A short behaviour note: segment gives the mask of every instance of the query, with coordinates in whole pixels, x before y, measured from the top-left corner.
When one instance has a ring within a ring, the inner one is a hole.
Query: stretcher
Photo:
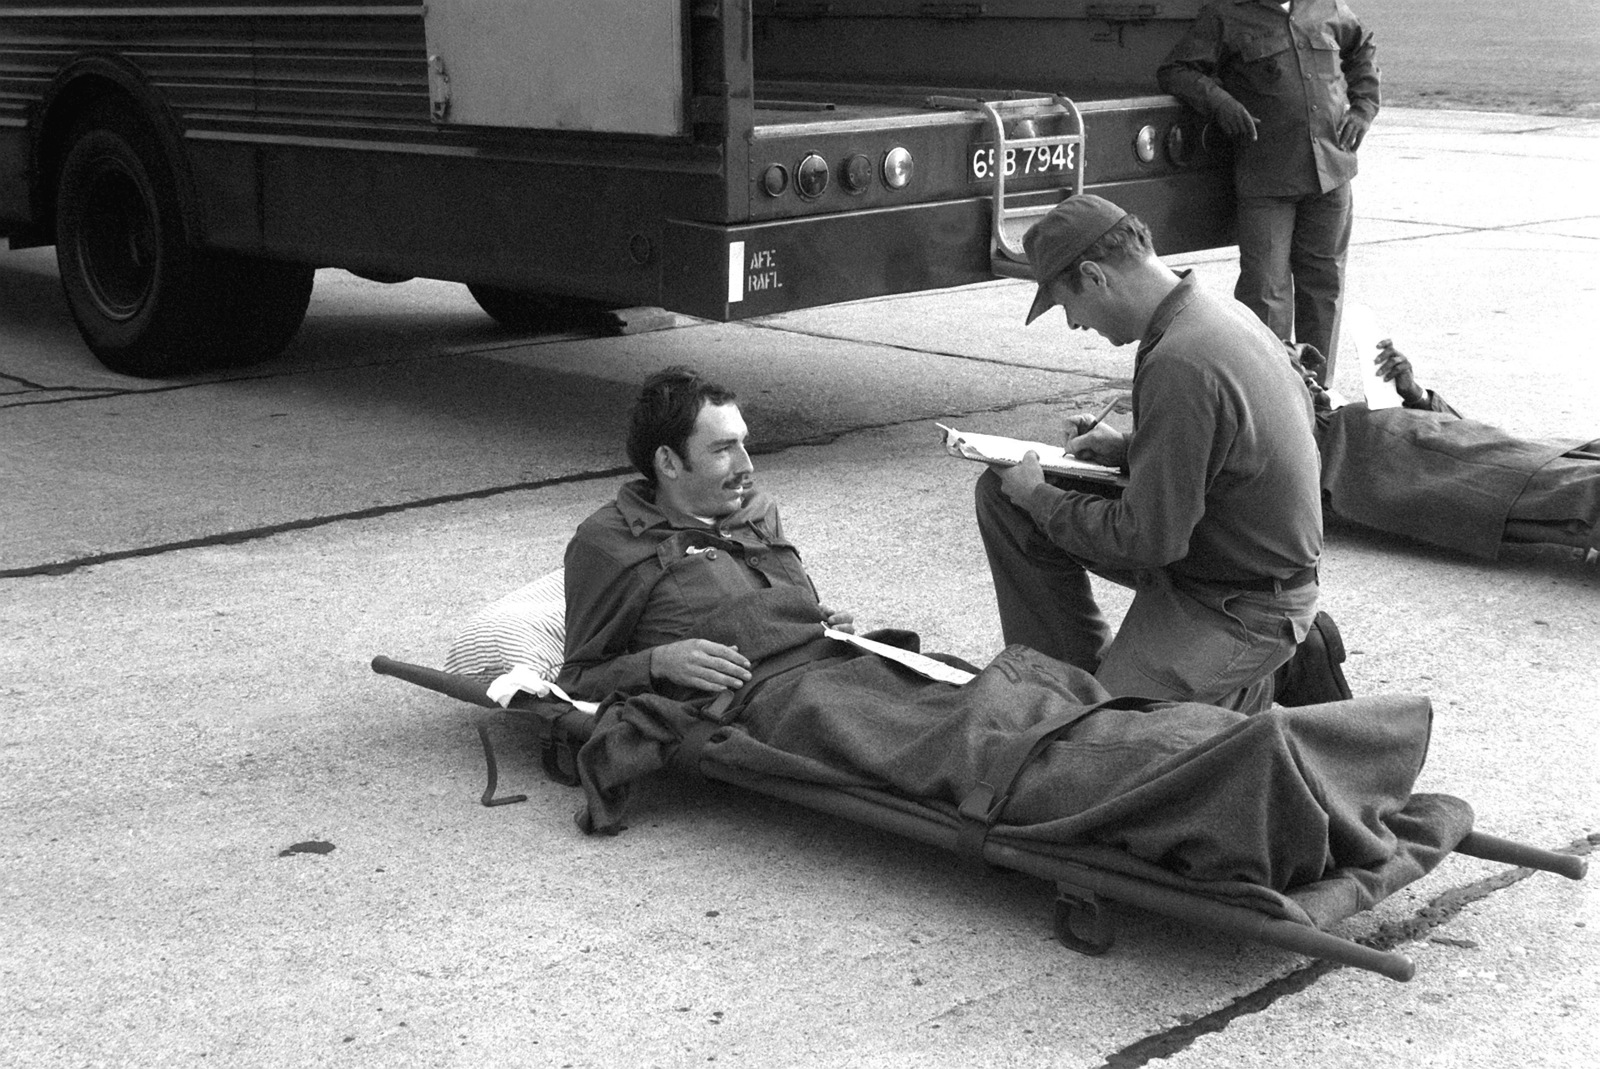
[[[741,729],[706,721],[703,730],[684,739],[673,760],[672,770],[714,780],[945,849],[997,868],[1022,872],[1055,883],[1054,934],[1062,945],[1087,955],[1103,954],[1114,944],[1114,931],[1104,903],[1114,901],[1229,935],[1331,962],[1369,970],[1398,981],[1410,980],[1416,968],[1401,952],[1367,946],[1326,930],[1359,910],[1341,907],[1342,896],[1315,882],[1280,893],[1254,885],[1194,881],[1109,847],[1032,842],[1020,845],[971,834],[971,824],[933,806],[883,790],[829,786],[751,772],[719,763],[705,746],[718,733]],[[595,717],[561,700],[518,693],[505,708],[488,696],[492,676],[448,672],[380,656],[372,660],[372,670],[508,717],[535,735],[546,775],[560,784],[578,785],[576,753],[591,733]],[[1457,853],[1580,879],[1586,875],[1587,859],[1471,831],[1454,847]],[[475,722],[486,760],[487,782],[480,803],[496,807],[526,800],[525,794],[498,795],[498,767],[485,716]]]

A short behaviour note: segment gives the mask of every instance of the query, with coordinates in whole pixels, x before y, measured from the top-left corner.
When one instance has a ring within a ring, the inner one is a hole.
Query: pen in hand
[[[1094,463],[1106,462],[1093,446],[1087,446],[1080,452],[1069,449],[1073,442],[1088,434],[1098,427],[1113,410],[1119,399],[1115,397],[1091,417],[1086,418],[1081,416],[1073,417],[1074,431],[1068,431],[1065,445],[1069,450],[1068,455]]]
[[[1081,436],[1090,432],[1104,420],[1114,409],[1119,399],[1114,397],[1095,414],[1090,422],[1085,425],[1081,424],[1076,436]]]

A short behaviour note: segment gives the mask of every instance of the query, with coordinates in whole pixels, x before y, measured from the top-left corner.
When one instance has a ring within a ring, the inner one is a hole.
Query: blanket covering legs
[[[1151,701],[1136,709],[1101,709],[1079,721],[1024,771],[994,833],[1008,840],[1110,846],[1190,880],[1246,883],[1282,892],[1341,874],[1339,916],[1370,905],[1433,867],[1471,828],[1471,810],[1458,798],[1410,793],[1427,751],[1432,708],[1424,697],[1383,697],[1245,715],[1201,704]],[[737,724],[707,743],[706,758],[740,770],[832,786],[883,788],[950,812],[986,774],[1005,743],[1043,718],[1109,697],[1091,675],[1020,646],[1012,646],[963,688],[933,683],[871,656],[827,661],[774,678],[751,697]],[[697,704],[644,693],[609,701],[578,761],[587,802],[578,820],[586,831],[614,832],[622,826],[629,782],[667,765],[685,734],[699,719]]]

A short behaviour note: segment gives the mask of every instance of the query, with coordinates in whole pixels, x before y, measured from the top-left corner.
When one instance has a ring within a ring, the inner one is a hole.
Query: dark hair
[[[1142,260],[1154,253],[1153,241],[1148,227],[1136,216],[1130,213],[1117,222],[1113,227],[1089,246],[1059,274],[1075,292],[1081,292],[1082,288],[1079,265],[1087,261],[1118,264]]]
[[[643,385],[631,413],[626,447],[631,463],[653,486],[656,482],[654,458],[658,448],[665,444],[687,462],[685,446],[702,408],[707,404],[720,405],[732,403],[737,399],[733,391],[705,379],[695,370],[682,366],[671,366],[653,374]]]

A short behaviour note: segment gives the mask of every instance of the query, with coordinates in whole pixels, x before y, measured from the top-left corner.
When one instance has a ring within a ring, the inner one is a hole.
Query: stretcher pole
[[[373,658],[371,668],[376,673],[393,677],[474,705],[497,710],[502,708],[487,696],[487,685],[469,676],[441,671],[380,655]]]
[[[1473,830],[1455,846],[1455,852],[1487,860],[1512,864],[1542,871],[1549,871],[1574,880],[1583,880],[1587,871],[1587,859],[1579,855],[1557,852],[1479,832]]]

